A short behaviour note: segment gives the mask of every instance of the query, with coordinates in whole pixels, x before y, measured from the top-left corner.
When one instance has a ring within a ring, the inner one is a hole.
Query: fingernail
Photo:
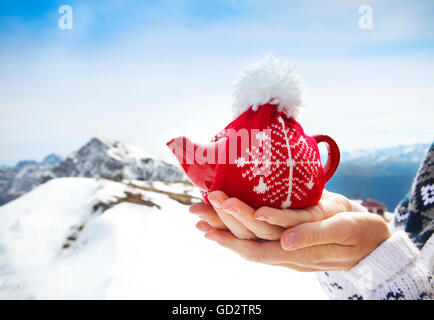
[[[258,215],[254,217],[256,218],[254,219],[262,221],[267,221],[268,219],[268,217],[260,215]]]
[[[236,209],[232,208],[226,208],[228,209],[224,209],[224,211],[232,215],[234,215],[238,214],[238,211]]]
[[[214,208],[221,208],[222,201],[221,200],[211,199],[208,198],[208,199]]]
[[[287,234],[285,237],[285,249],[290,249],[296,247],[299,241],[299,236],[298,232],[294,232]]]

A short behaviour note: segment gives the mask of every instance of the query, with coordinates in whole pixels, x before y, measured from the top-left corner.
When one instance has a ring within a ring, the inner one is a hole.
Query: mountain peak
[[[42,160],[43,165],[44,164],[51,165],[55,165],[59,163],[62,159],[61,157],[54,153],[52,153],[48,155]]]
[[[111,145],[115,144],[115,141],[113,141],[107,138],[103,137],[98,137],[98,136],[90,139],[85,145],[105,145],[108,147],[113,146]]]
[[[183,173],[176,167],[156,159],[156,158],[139,147],[121,142],[99,137],[94,137],[77,151],[72,153],[64,160],[54,167],[52,171],[56,177],[100,177],[121,179],[154,180],[162,180],[173,181],[185,179]]]

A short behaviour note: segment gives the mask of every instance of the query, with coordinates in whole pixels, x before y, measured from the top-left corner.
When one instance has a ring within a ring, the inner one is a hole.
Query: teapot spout
[[[166,144],[175,156],[188,177],[192,182],[195,185],[201,190],[206,192],[209,191],[214,180],[217,165],[218,143],[213,143],[206,145],[202,145],[194,143],[186,137],[177,137],[166,143]]]

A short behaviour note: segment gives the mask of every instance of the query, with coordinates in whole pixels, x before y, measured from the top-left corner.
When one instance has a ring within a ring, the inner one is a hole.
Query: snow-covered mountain
[[[34,188],[34,187],[47,180],[47,177],[51,176],[51,168],[58,163],[61,159],[60,157],[54,154],[50,154],[40,162],[31,160],[21,161],[14,167],[4,167],[0,168],[0,205],[8,202],[18,197]]]
[[[372,176],[396,175],[398,173],[414,173],[414,169],[418,167],[428,151],[429,144],[415,144],[413,145],[402,145],[393,147],[365,150],[359,150],[351,152],[342,152],[341,162],[342,170],[349,172]]]
[[[367,150],[360,150],[352,152],[342,152],[341,162],[337,171],[333,177],[327,184],[328,189],[335,192],[341,193],[351,198],[364,199],[370,197],[378,200],[386,204],[389,210],[392,211],[409,190],[419,167],[425,156],[430,144],[416,144],[407,146],[399,146],[387,148]]]
[[[62,158],[54,153],[51,153],[43,159],[42,163],[44,164],[53,166],[57,164],[62,161]]]
[[[30,161],[20,161],[15,168],[0,168],[0,205],[12,200],[29,191],[40,184],[57,177],[87,177],[98,178],[102,177],[114,179],[134,179],[148,181],[173,181],[186,180],[185,176],[179,168],[159,160],[136,146],[102,138],[93,138],[77,151],[73,153],[63,160],[55,154],[49,154],[42,162]]]
[[[52,171],[55,177],[94,177],[92,178],[104,177],[118,179],[135,179],[149,181],[159,180],[162,181],[176,181],[185,179],[181,170],[174,166],[159,160],[144,151],[140,148],[132,145],[100,138],[93,138],[79,150],[73,153],[53,168]]]
[[[98,298],[131,299],[321,299],[325,296],[313,273],[299,273],[285,268],[268,266],[247,262],[231,252],[203,238],[202,233],[193,228],[198,218],[188,213],[187,204],[198,200],[199,194],[189,183],[146,182],[142,181],[119,181],[89,178],[57,178],[39,186],[30,192],[0,208],[0,299],[94,299]]]
[[[169,182],[184,177],[177,168],[157,160],[137,147],[107,140],[95,138],[64,160],[54,165],[29,161],[19,163],[16,168],[0,168],[0,181],[13,181],[8,188],[16,193],[26,189],[35,189],[0,207],[0,299],[16,298],[29,299],[95,298],[190,299],[312,299],[325,297],[313,274],[300,274],[287,269],[249,263],[215,244],[205,240],[194,227],[196,218],[188,213],[187,204],[201,200],[197,189],[187,182]],[[329,190],[341,192],[351,198],[373,197],[389,204],[407,190],[427,147],[413,146],[348,154],[343,153],[343,160],[337,173],[327,185]],[[77,177],[58,178],[65,175]],[[160,179],[165,181],[142,181]],[[390,170],[396,165],[396,171]]]

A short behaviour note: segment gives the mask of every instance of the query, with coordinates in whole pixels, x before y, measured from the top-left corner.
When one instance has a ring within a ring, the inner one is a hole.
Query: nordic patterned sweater
[[[394,220],[392,227],[392,236],[381,244],[372,252],[351,269],[347,271],[337,271],[321,272],[317,274],[319,280],[323,288],[331,299],[381,299],[386,300],[409,299],[434,299],[433,277],[434,261],[434,238],[433,234],[434,226],[434,142],[429,149],[428,153],[419,170],[408,194],[395,210]],[[367,210],[354,201],[353,206],[356,211]]]

